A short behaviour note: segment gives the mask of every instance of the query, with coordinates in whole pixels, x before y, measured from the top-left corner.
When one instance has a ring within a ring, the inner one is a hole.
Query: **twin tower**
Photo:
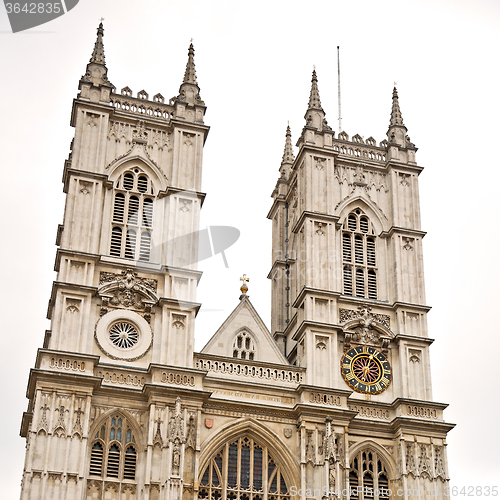
[[[27,441],[21,500],[303,500],[332,498],[350,500],[444,497],[448,486],[446,434],[454,426],[443,421],[445,405],[432,401],[429,353],[423,271],[418,182],[420,172],[394,90],[387,139],[382,142],[335,132],[326,124],[315,71],[303,129],[294,152],[289,129],[269,217],[272,224],[272,315],[270,332],[244,292],[234,310],[199,354],[194,351],[195,319],[201,304],[196,303],[199,214],[205,195],[201,190],[203,148],[209,129],[203,122],[206,108],[197,83],[192,44],[179,94],[167,101],[159,92],[151,98],[144,89],[135,95],[127,86],[118,93],[107,77],[101,23],[92,55],[72,107],[71,124],[76,129],[63,177],[66,207],[57,237],[56,272],[47,314],[51,324],[30,374],[27,392],[29,403],[22,420],[21,434]]]

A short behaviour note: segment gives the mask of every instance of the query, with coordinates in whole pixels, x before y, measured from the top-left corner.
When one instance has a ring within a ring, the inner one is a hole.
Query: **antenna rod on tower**
[[[337,46],[337,51],[338,71],[338,111],[339,131],[339,135],[342,131],[342,127],[341,108],[341,94],[340,73],[340,59],[339,46]]]

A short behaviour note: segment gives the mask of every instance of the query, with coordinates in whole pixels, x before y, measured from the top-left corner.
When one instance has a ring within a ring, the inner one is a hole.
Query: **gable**
[[[244,359],[252,359],[257,361],[289,365],[274,339],[251,303],[249,299],[245,296],[201,351],[200,353]]]

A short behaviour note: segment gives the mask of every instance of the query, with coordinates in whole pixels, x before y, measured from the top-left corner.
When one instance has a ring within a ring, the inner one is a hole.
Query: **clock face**
[[[357,392],[371,394],[378,394],[384,391],[390,385],[392,378],[392,369],[390,364],[386,357],[379,351],[373,347],[365,346],[358,346],[352,348],[345,353],[341,360],[341,372],[344,379],[349,386]]]

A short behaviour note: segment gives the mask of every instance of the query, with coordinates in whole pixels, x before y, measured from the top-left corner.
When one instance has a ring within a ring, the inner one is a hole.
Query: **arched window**
[[[226,444],[209,462],[202,473],[198,498],[205,500],[218,500],[224,496],[228,500],[263,500],[266,495],[269,500],[289,500],[290,496],[287,485],[280,466],[267,447],[259,445],[250,437],[240,437],[234,441]]]
[[[361,209],[356,209],[348,215],[343,227],[342,236],[343,283],[343,293],[346,295],[374,299],[378,298],[377,287],[376,244],[376,235],[373,227],[368,217],[363,213]]]
[[[134,434],[127,419],[119,414],[112,414],[101,426],[96,432],[90,446],[91,451],[90,458],[89,476],[95,479],[99,478],[108,482],[113,482],[119,485],[122,480],[135,481],[136,477],[137,461],[137,446]]]
[[[254,360],[256,352],[255,343],[252,337],[246,332],[244,331],[237,334],[234,340],[233,345],[233,357],[243,359]]]
[[[112,226],[110,246],[110,255],[129,259],[145,261],[150,261],[154,205],[154,190],[151,180],[137,168],[132,171],[128,171],[121,176],[116,183],[114,192]]]
[[[365,450],[357,453],[355,457],[351,460],[351,468],[349,474],[349,478],[350,500],[389,500],[389,477],[385,466],[382,460],[375,451]]]

